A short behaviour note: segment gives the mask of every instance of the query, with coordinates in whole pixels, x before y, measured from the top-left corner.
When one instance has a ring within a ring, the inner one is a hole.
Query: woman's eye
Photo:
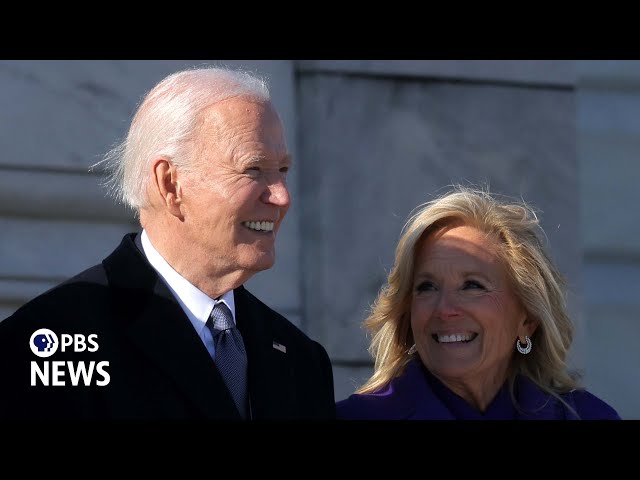
[[[436,290],[436,289],[435,285],[431,282],[427,281],[425,281],[418,284],[415,289],[417,292],[432,291]]]
[[[485,289],[485,287],[480,283],[474,280],[467,280],[464,284],[463,289]]]

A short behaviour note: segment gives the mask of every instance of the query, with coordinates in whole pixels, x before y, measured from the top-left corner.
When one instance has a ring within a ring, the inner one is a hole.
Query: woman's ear
[[[521,324],[518,330],[519,334],[519,338],[524,342],[524,335],[531,337],[537,329],[539,325],[539,320],[525,313],[525,316],[521,323]]]

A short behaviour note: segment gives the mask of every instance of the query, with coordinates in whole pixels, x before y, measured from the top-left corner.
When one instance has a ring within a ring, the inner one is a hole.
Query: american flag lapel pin
[[[273,348],[283,353],[286,353],[286,346],[283,345],[275,341],[273,341]]]

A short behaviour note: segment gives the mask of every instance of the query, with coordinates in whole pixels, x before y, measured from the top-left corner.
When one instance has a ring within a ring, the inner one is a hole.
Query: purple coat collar
[[[407,367],[403,375],[395,379],[386,387],[376,393],[364,395],[351,395],[348,399],[338,402],[338,417],[356,419],[455,420],[455,416],[433,391],[427,377],[428,373],[419,360],[414,360]],[[516,412],[516,418],[526,420],[576,419],[574,415],[565,408],[561,402],[541,390],[529,380],[519,376],[517,383],[518,401],[523,412]],[[562,398],[574,408],[576,408],[570,393]]]

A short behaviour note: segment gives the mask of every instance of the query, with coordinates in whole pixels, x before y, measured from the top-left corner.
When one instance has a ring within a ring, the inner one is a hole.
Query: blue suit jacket
[[[381,420],[453,420],[457,419],[448,407],[433,391],[427,378],[428,374],[419,360],[414,360],[407,367],[403,375],[394,379],[383,389],[371,394],[353,394],[349,398],[337,403],[337,414],[340,419]],[[517,381],[518,401],[522,411],[516,413],[517,419],[530,420],[574,420],[578,418],[559,401],[541,390],[533,383],[525,377],[519,377]],[[580,419],[586,420],[605,419],[621,419],[616,411],[610,406],[592,394],[584,390],[576,390],[561,396],[579,415]]]

